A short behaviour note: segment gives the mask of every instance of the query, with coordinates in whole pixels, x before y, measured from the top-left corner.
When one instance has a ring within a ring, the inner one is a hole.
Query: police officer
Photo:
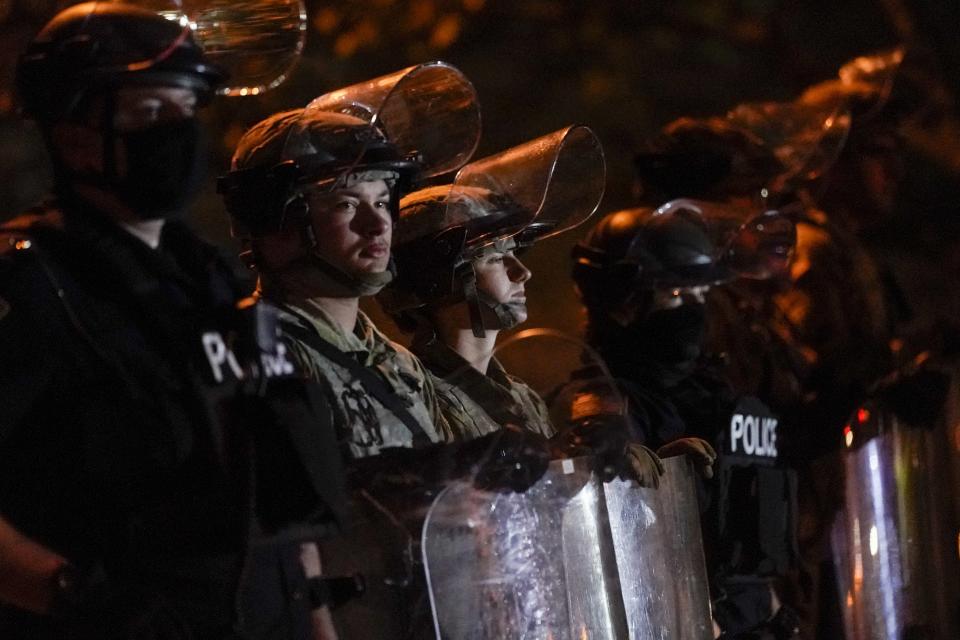
[[[312,632],[309,598],[287,598],[323,584],[309,581],[299,558],[302,545],[335,529],[339,461],[319,447],[297,449],[299,439],[321,444],[328,437],[322,395],[302,382],[271,324],[271,311],[261,305],[241,304],[237,283],[213,247],[202,242],[179,220],[201,180],[204,162],[196,113],[224,78],[182,26],[155,13],[130,5],[100,2],[76,5],[58,14],[38,35],[18,64],[17,84],[25,112],[35,118],[46,140],[55,171],[55,198],[3,226],[0,230],[0,346],[6,359],[0,377],[0,634],[5,638],[145,638],[308,637]]]
[[[633,209],[612,213],[601,220],[574,250],[574,280],[588,315],[587,340],[605,357],[625,396],[632,423],[646,443],[663,456],[691,453],[703,464],[714,461],[713,443],[719,451],[716,473],[703,474],[706,480],[705,527],[708,567],[715,593],[714,617],[725,637],[746,637],[776,628],[775,637],[789,637],[794,623],[781,624],[788,611],[781,612],[769,582],[789,563],[792,552],[791,523],[790,476],[776,465],[776,418],[758,400],[739,401],[725,379],[702,362],[706,295],[711,286],[729,280],[733,274],[720,262],[701,207],[689,201],[674,201],[657,210]]]
[[[415,156],[383,132],[398,130],[381,120],[382,129],[363,118],[345,113],[366,106],[354,87],[331,93],[349,107],[330,106],[325,96],[303,109],[277,114],[254,126],[239,140],[230,172],[220,183],[236,231],[249,249],[248,258],[259,274],[257,295],[282,307],[282,330],[292,339],[294,358],[323,386],[333,410],[340,446],[350,461],[353,493],[350,534],[334,546],[323,545],[323,566],[361,572],[366,577],[367,593],[335,613],[337,628],[343,638],[420,638],[432,626],[417,549],[422,518],[437,483],[466,469],[472,453],[437,446],[456,440],[439,408],[433,381],[413,355],[383,335],[359,308],[359,299],[376,294],[394,277],[391,250],[392,231],[402,195],[414,179],[429,173],[431,152],[415,134],[404,139],[418,152]],[[416,74],[440,74],[439,93],[423,89],[415,96],[429,95],[435,106],[453,86],[466,87],[465,100],[452,96],[456,108],[474,109],[472,88],[456,69],[436,62],[392,78],[357,86],[398,87],[394,97],[416,82]],[[452,154],[466,160],[475,144],[470,126]],[[404,122],[416,122],[423,114],[405,113]],[[389,113],[390,109],[375,103],[369,112]],[[437,125],[426,117],[422,123],[429,130]],[[432,137],[450,142],[444,131]],[[485,451],[488,440],[479,444],[476,451]],[[498,458],[514,460],[500,450]]]

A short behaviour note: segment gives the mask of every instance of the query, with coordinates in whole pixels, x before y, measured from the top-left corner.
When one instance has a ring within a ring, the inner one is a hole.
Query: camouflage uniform
[[[295,304],[283,304],[280,319],[282,324],[290,324],[316,332],[319,337],[345,353],[354,354],[364,366],[375,369],[397,394],[407,399],[407,409],[433,443],[452,442],[453,434],[441,414],[436,391],[431,377],[413,355],[380,332],[363,312],[359,312],[355,332],[347,334],[315,303],[308,300]],[[378,455],[385,448],[409,448],[413,446],[414,435],[400,420],[343,367],[329,360],[309,345],[295,339],[290,341],[293,357],[300,363],[307,375],[321,383],[330,394],[341,441],[350,457],[355,459]]]
[[[340,446],[347,458],[350,483],[350,520],[342,537],[320,543],[324,575],[364,575],[367,593],[332,612],[340,638],[375,640],[425,637],[432,624],[418,548],[422,519],[438,488],[420,472],[441,463],[430,455],[437,452],[432,446],[419,461],[399,461],[393,456],[403,449],[413,455],[414,435],[401,419],[368,390],[351,372],[292,335],[288,328],[307,329],[336,348],[357,358],[358,362],[377,373],[398,396],[404,399],[404,406],[433,444],[453,442],[453,434],[443,417],[431,376],[411,353],[382,334],[365,314],[359,311],[355,331],[348,334],[314,302],[308,300],[281,305],[281,326],[288,335],[292,357],[309,377],[319,382],[331,400]]]
[[[491,358],[487,373],[481,374],[451,348],[434,337],[415,341],[411,348],[429,370],[436,390],[441,410],[457,439],[470,440],[496,431],[507,425],[513,425],[551,438],[556,432],[550,420],[548,410],[543,400],[525,383],[507,373],[495,358]]]

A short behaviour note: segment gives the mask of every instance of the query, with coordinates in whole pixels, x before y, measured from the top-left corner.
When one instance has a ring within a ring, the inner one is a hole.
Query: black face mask
[[[109,186],[137,216],[144,219],[170,217],[181,213],[186,206],[197,195],[205,177],[206,157],[202,130],[197,119],[189,118],[160,124],[133,132],[118,133],[116,137],[121,142],[126,154],[126,171],[124,176],[117,176],[115,170]]]
[[[674,309],[655,311],[624,328],[623,337],[626,343],[618,347],[624,350],[623,358],[631,362],[628,368],[647,371],[665,385],[670,385],[692,373],[700,356],[705,337],[706,309],[704,304],[685,304]]]

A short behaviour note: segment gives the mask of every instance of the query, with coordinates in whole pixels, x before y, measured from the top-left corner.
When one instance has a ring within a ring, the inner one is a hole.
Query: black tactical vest
[[[705,521],[708,537],[707,543],[716,575],[770,577],[785,574],[796,559],[796,473],[782,464],[780,456],[780,420],[761,401],[749,396],[742,396],[736,403],[732,413],[718,433],[714,442],[718,455],[712,487],[713,499]]]
[[[278,593],[289,594],[276,562],[260,562],[246,551],[270,549],[270,555],[294,553],[299,539],[327,536],[344,501],[339,459],[324,396],[301,377],[277,337],[270,307],[260,304],[238,306],[237,285],[211,249],[178,224],[168,222],[161,251],[154,252],[106,221],[64,215],[67,224],[27,226],[0,239],[21,250],[0,259],[0,293],[7,307],[0,328],[0,346],[18,371],[0,374],[0,395],[7,410],[0,421],[0,512],[20,530],[79,565],[102,563],[109,581],[135,611],[163,609],[199,634],[233,627],[240,617],[241,628],[253,629],[285,618],[291,634],[296,634],[289,603],[255,609],[260,620],[244,620],[243,596],[237,601],[238,583],[274,583]],[[29,637],[74,637],[74,632],[36,616],[0,610],[0,636],[15,629]]]

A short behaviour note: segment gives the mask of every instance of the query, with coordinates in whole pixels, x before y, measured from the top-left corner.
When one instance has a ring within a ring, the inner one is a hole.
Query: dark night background
[[[905,42],[914,42],[934,52],[945,94],[954,97],[960,84],[960,0],[599,0],[589,1],[523,0],[345,0],[307,3],[309,25],[305,54],[289,80],[275,91],[258,98],[219,99],[204,115],[213,133],[208,188],[191,216],[203,236],[228,248],[232,246],[211,178],[227,168],[233,144],[247,127],[272,112],[305,105],[315,95],[419,62],[441,58],[462,69],[477,87],[483,110],[484,132],[477,158],[576,122],[592,125],[604,143],[608,162],[608,187],[600,214],[631,205],[632,154],[647,136],[678,116],[721,114],[740,102],[793,99],[808,85],[835,76],[838,67],[852,57]],[[958,188],[960,173],[960,124],[953,115],[909,133],[908,172],[897,216],[867,239],[889,258],[902,284],[907,282],[923,323],[960,316],[954,285],[960,272]],[[17,54],[63,2],[0,0],[0,219],[10,217],[41,198],[50,183],[44,153],[34,126],[17,119],[11,84]],[[586,231],[586,226],[534,249],[527,260],[535,274],[530,286],[531,325],[548,325],[576,333],[580,321],[567,274],[569,246]]]

